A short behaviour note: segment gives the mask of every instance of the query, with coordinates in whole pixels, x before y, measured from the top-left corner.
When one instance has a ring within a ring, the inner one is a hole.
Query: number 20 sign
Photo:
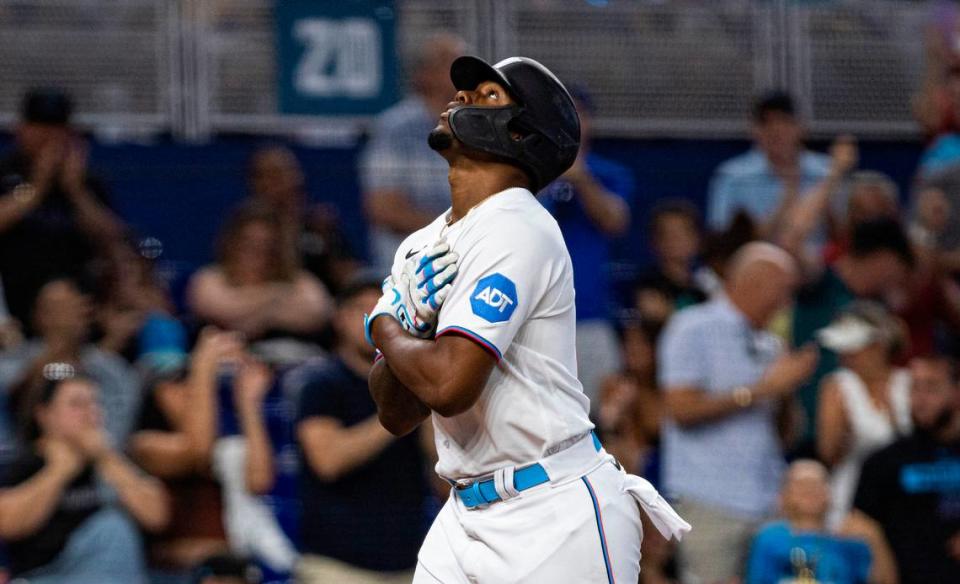
[[[397,53],[395,45],[395,13],[392,1],[376,0],[344,0],[336,2],[319,2],[308,0],[280,0],[276,4],[280,109],[282,113],[329,115],[360,115],[377,113],[394,102],[398,96]]]

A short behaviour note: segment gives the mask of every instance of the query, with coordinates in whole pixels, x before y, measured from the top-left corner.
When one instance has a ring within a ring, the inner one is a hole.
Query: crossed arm
[[[372,323],[372,337],[385,357],[374,364],[369,377],[370,393],[378,407],[378,417],[387,430],[398,436],[411,432],[433,411],[444,417],[454,416],[467,410],[477,401],[496,363],[494,357],[473,341],[457,335],[445,335],[433,340],[419,339],[407,334],[395,319],[380,317]]]

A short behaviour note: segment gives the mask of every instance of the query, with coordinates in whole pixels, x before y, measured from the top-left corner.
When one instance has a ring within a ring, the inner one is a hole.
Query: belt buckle
[[[483,508],[489,506],[490,502],[487,501],[480,490],[480,485],[482,481],[476,480],[469,484],[465,485],[459,485],[456,487],[457,495],[467,508],[473,509],[478,508]]]

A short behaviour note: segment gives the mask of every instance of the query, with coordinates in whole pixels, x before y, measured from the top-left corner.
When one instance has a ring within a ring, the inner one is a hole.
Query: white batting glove
[[[436,325],[438,311],[448,295],[458,271],[459,254],[451,250],[449,244],[442,240],[407,261],[404,267],[404,272],[407,276],[409,285],[411,286],[410,295],[414,303],[415,310],[421,321]]]
[[[408,276],[404,273],[400,275],[400,282],[396,281],[392,275],[385,279],[382,287],[383,293],[371,313],[365,316],[364,323],[366,340],[375,347],[371,334],[372,325],[375,319],[381,316],[389,316],[398,321],[404,330],[410,334],[419,338],[429,338],[433,333],[433,327],[419,319],[410,294],[411,287]]]

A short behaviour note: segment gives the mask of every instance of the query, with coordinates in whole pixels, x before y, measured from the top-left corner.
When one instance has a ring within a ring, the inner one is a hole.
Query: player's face
[[[486,107],[501,107],[515,103],[505,88],[495,81],[486,81],[481,83],[473,90],[461,90],[456,93],[454,100],[448,103],[447,110],[440,115],[439,122],[433,132],[446,135],[453,138],[448,121],[449,114],[456,107],[467,105]]]

